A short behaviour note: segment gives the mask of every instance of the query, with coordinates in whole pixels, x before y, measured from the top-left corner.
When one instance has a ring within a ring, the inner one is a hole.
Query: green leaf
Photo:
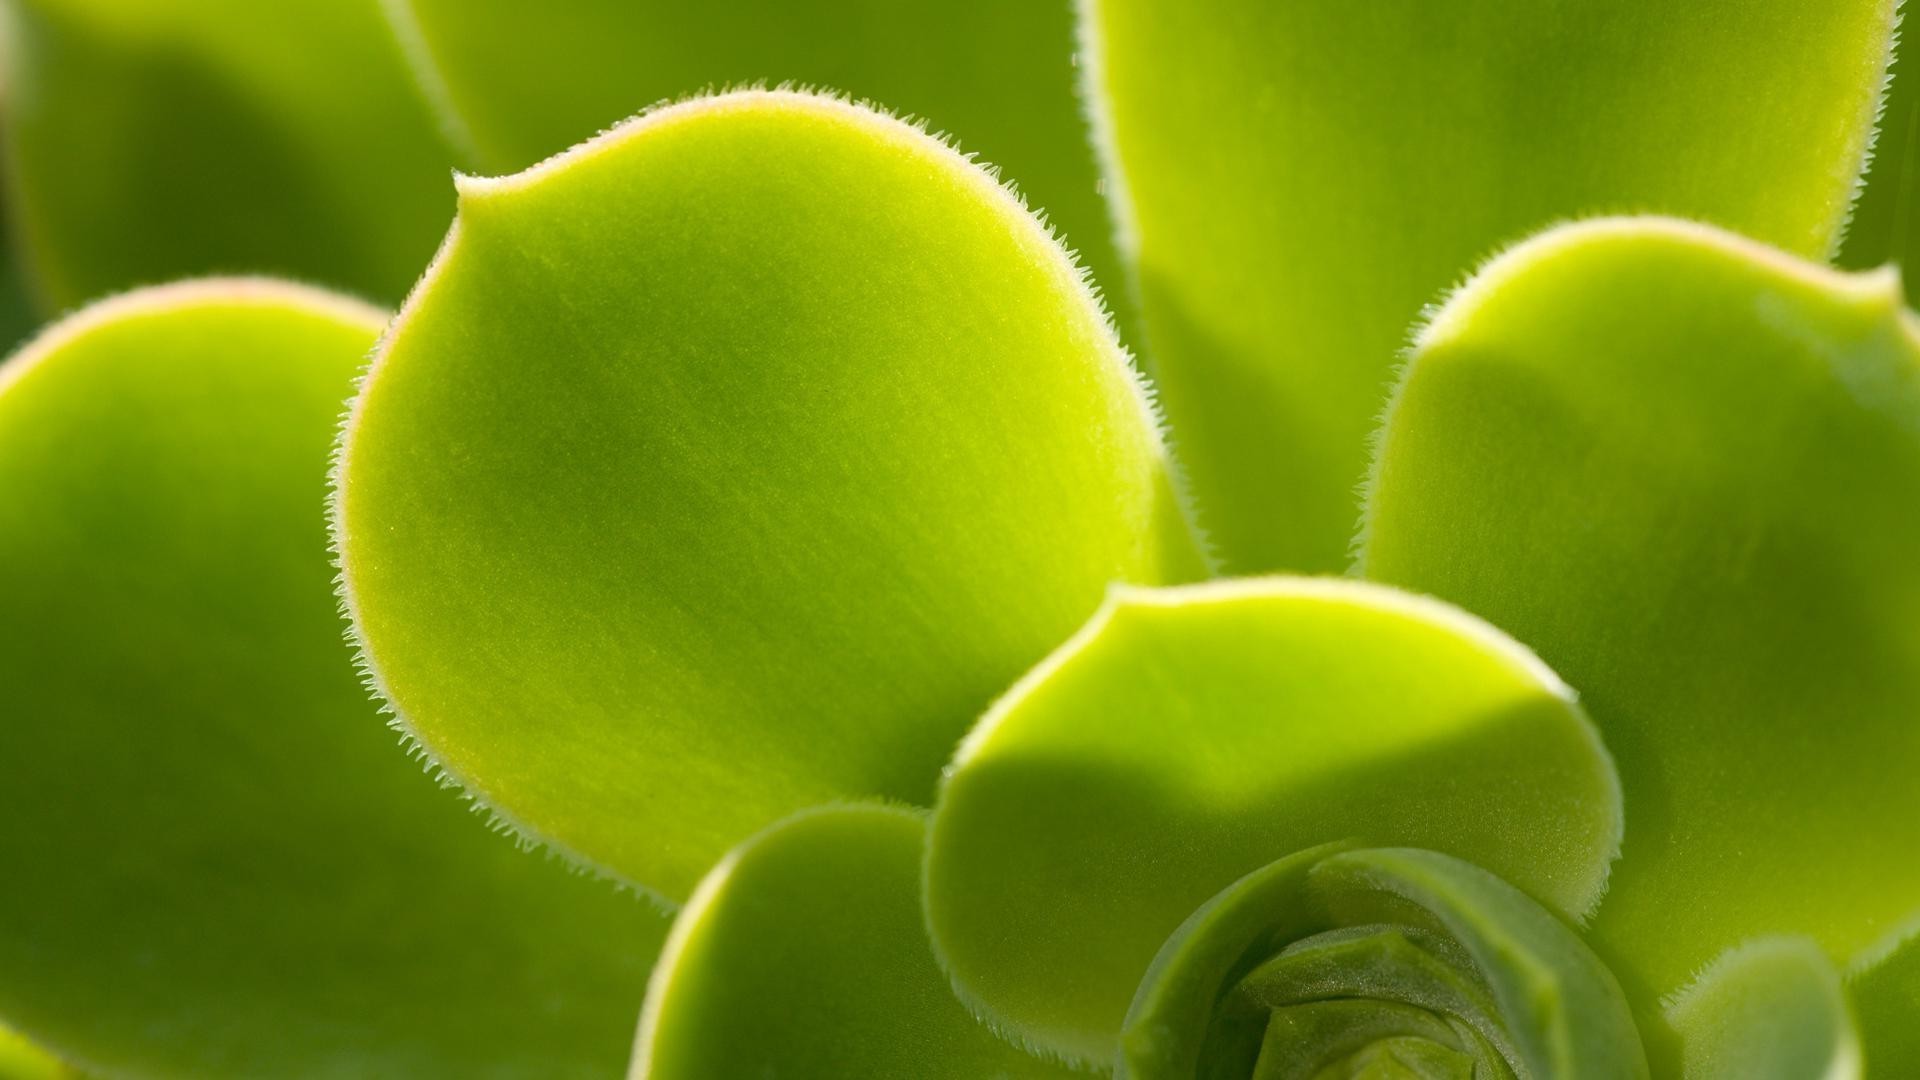
[[[1539,1077],[1560,1080],[1645,1077],[1648,1073],[1630,1011],[1611,975],[1571,931],[1527,896],[1476,866],[1415,848],[1343,851],[1335,845],[1300,852],[1247,875],[1201,906],[1166,942],[1140,986],[1122,1030],[1122,1074],[1130,1080],[1251,1076],[1261,1080],[1363,1074],[1353,1063],[1374,1059],[1429,1061],[1434,1071],[1411,1072],[1415,1076]]]
[[[1076,93],[1074,14],[1068,0],[814,0],[730,0],[726,3],[689,4],[652,0],[392,0],[386,6],[427,88],[486,168],[497,172],[524,168],[653,104],[709,88],[769,81],[824,86],[919,117],[960,138],[966,149],[999,166],[1077,249],[1122,309],[1127,295],[1087,128]]]
[[[1903,311],[1895,275],[1845,276],[1705,227],[1661,219],[1612,219],[1554,229],[1500,257],[1442,308],[1422,333],[1386,421],[1368,508],[1363,564],[1366,575],[1464,605],[1527,643],[1581,692],[1619,766],[1628,816],[1623,856],[1593,930],[1601,952],[1645,1002],[1676,989],[1721,950],[1763,934],[1809,935],[1842,959],[1876,940],[1920,903],[1920,728],[1912,720],[1920,692],[1920,560],[1920,327]]]
[[[1920,922],[1913,922],[1861,958],[1849,973],[1848,990],[1857,1012],[1869,1077],[1873,1080],[1893,1080],[1920,1075],[1920,999]]]
[[[1085,0],[1092,94],[1120,202],[1124,251],[1135,260],[1154,371],[1203,510],[1231,569],[1335,570],[1343,563],[1354,517],[1351,489],[1365,474],[1366,445],[1407,328],[1430,300],[1490,249],[1572,214],[1651,210],[1707,219],[1814,257],[1832,249],[1867,142],[1897,0],[1589,0],[1354,3],[1349,0]]]
[[[912,1077],[918,1080],[1045,1080],[1079,1075],[1029,1056],[976,1022],[953,996],[929,949],[920,913],[919,884],[924,822],[918,812],[874,806],[847,806],[801,812],[757,834],[723,859],[701,884],[675,924],[641,1018],[632,1076],[660,1080],[779,1076],[785,1080]]]
[[[329,440],[354,371],[384,316],[332,295],[261,281],[221,281],[129,293],[60,323],[0,370],[0,685],[7,689],[0,762],[0,1016],[60,1055],[112,1076],[596,1077],[617,1074],[664,920],[635,898],[514,849],[409,762],[357,683],[333,601],[321,505]]]
[[[1838,972],[1817,944],[1807,939],[1770,938],[1743,945],[1718,958],[1667,1011],[1683,1042],[1683,1070],[1685,1080],[1855,1080],[1862,1075],[1859,1039]]]
[[[663,108],[516,178],[462,181],[460,220],[377,356],[344,438],[335,510],[348,601],[376,679],[412,734],[476,795],[528,831],[657,893],[680,898],[727,848],[780,816],[824,801],[871,796],[926,803],[953,745],[995,695],[1085,619],[1113,579],[1152,582],[1202,574],[1143,391],[1066,255],[993,179],[932,138],[862,107],[804,94],[749,91]]]
[[[1522,648],[1461,611],[1352,581],[1269,579],[1161,591],[1121,590],[1083,630],[1000,700],[962,747],[943,786],[930,835],[927,904],[937,951],[965,996],[996,1021],[1039,1045],[1083,1060],[1108,1061],[1135,987],[1165,939],[1208,898],[1250,871],[1304,848],[1347,837],[1438,849],[1484,866],[1565,913],[1582,914],[1600,897],[1618,837],[1620,807],[1609,761],[1569,690]]]
[[[17,1033],[0,1024],[0,1080],[59,1080],[74,1075],[56,1059]]]
[[[125,287],[209,272],[267,272],[309,279],[391,301],[399,297],[425,264],[453,209],[447,178],[452,158],[372,0],[12,0],[15,59],[6,128],[7,170],[32,282],[39,299],[58,309]]]
[[[1840,265],[1864,270],[1890,263],[1912,266],[1920,252],[1920,26],[1916,26],[1915,8],[1910,2],[1906,7],[1871,163],[1866,170],[1839,258]],[[1908,303],[1920,302],[1920,274],[1912,274],[1907,281]]]

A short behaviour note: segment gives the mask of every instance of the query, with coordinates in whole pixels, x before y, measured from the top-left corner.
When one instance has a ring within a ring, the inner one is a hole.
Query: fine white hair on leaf
[[[457,217],[437,252],[390,323],[372,347],[354,378],[353,393],[342,410],[329,456],[327,507],[328,545],[336,607],[352,662],[361,684],[390,729],[398,735],[401,748],[441,787],[454,790],[464,805],[496,833],[513,836],[521,850],[538,850],[575,874],[608,883],[619,890],[638,897],[663,913],[671,914],[679,907],[669,898],[533,830],[501,806],[470,778],[459,776],[442,761],[416,731],[381,672],[364,635],[347,553],[348,533],[344,509],[347,487],[346,473],[352,437],[365,401],[367,387],[410,312],[418,306],[459,242],[460,224]]]
[[[930,131],[926,119],[904,119],[882,106],[836,91],[786,81],[770,91],[762,81],[663,100],[569,148],[509,176],[493,178],[463,175],[456,180],[464,198],[512,189],[590,157],[652,125],[689,112],[719,108],[751,98],[793,100],[847,111],[865,122],[878,120],[940,149],[966,174],[979,173],[982,189],[1035,229],[1063,284],[1078,293],[1096,317],[1112,361],[1141,412],[1179,503],[1179,510],[1210,570],[1218,568],[1218,558],[1194,511],[1184,471],[1172,451],[1166,422],[1156,392],[1119,336],[1114,318],[1084,261],[1065,246],[1058,231],[996,165],[979,163],[977,156],[962,150],[953,134]],[[394,340],[459,245],[461,225],[458,216],[439,249],[356,378],[356,393],[341,417],[329,473],[329,521],[337,600],[357,671],[407,749],[439,782],[458,787],[469,806],[496,827],[543,846],[575,870],[633,891],[669,911],[675,906],[666,898],[529,827],[500,805],[477,778],[456,775],[421,737],[382,675],[371,645],[364,639],[347,548],[347,466],[353,435],[370,387]]]
[[[1871,97],[1870,112],[1848,192],[1842,203],[1838,220],[1830,230],[1830,242],[1824,257],[1830,260],[1838,256],[1849,237],[1856,213],[1878,154],[1878,140],[1887,133],[1884,128],[1899,57],[1899,47],[1905,30],[1906,0],[1892,0],[1891,24],[1881,77]]]

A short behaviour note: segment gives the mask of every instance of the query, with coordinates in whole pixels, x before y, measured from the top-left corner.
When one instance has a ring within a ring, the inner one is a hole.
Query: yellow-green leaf
[[[1600,948],[1643,1002],[1673,991],[1722,950],[1770,933],[1811,936],[1841,961],[1886,933],[1920,902],[1920,742],[1920,559],[1920,327],[1903,308],[1895,274],[1842,275],[1711,228],[1658,218],[1606,220],[1554,229],[1500,257],[1443,307],[1422,333],[1386,421],[1369,503],[1363,565],[1368,577],[1432,593],[1478,613],[1529,644],[1580,692],[1619,766],[1627,813],[1623,855],[1592,931]]]
[[[1352,489],[1365,473],[1366,443],[1408,328],[1433,298],[1494,248],[1573,214],[1654,211],[1704,218],[1815,258],[1831,252],[1866,150],[1897,0],[1182,0],[1081,0],[1090,43],[1091,87],[1120,199],[1123,245],[1136,264],[1150,356],[1203,510],[1231,569],[1332,570],[1343,563],[1354,517]]]
[[[1430,848],[1477,863],[1566,915],[1583,916],[1601,895],[1619,834],[1620,808],[1610,763],[1571,693],[1527,651],[1462,611],[1394,591],[1338,580],[1269,579],[1162,590],[1123,590],[1081,631],[997,704],[961,747],[940,794],[929,842],[926,903],[936,949],[964,995],[996,1022],[1045,1048],[1095,1063],[1114,1059],[1121,1020],[1156,951],[1193,911],[1238,877],[1305,848],[1346,838]]]
[[[1085,620],[1113,579],[1153,583],[1203,572],[1143,390],[1067,256],[1005,190],[947,146],[905,124],[843,101],[789,92],[742,92],[664,108],[513,178],[463,181],[458,223],[377,356],[344,437],[335,508],[347,599],[375,677],[411,733],[477,796],[528,832],[658,893],[681,898],[726,849],[777,818],[817,803],[869,795],[926,803],[953,745],[996,694]]]

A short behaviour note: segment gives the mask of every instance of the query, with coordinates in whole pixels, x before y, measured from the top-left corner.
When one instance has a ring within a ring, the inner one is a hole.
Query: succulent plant
[[[12,0],[4,151],[18,279],[47,324],[0,368],[0,1076],[882,1078],[1894,1080],[1920,1074],[1920,330],[1893,265],[1919,240],[1920,123],[1897,64],[1897,0],[1461,0],[1453,4],[1139,0],[669,4],[412,0]]]

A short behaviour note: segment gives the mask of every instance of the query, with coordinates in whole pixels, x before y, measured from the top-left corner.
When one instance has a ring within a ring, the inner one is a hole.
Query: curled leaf
[[[1672,992],[1722,950],[1763,934],[1807,935],[1841,958],[1880,938],[1912,911],[1920,892],[1920,726],[1912,722],[1920,691],[1920,560],[1920,329],[1903,309],[1894,274],[1837,274],[1710,228],[1662,219],[1614,219],[1554,229],[1500,257],[1445,306],[1421,335],[1384,427],[1368,508],[1363,563],[1367,576],[1458,602],[1530,644],[1581,692],[1619,766],[1628,817],[1623,856],[1592,931],[1599,950],[1646,1003]]]
[[[976,1007],[1019,1036],[1058,1053],[1096,1062],[1111,1061],[1129,1001],[1158,948],[1193,911],[1234,880],[1278,858],[1343,837],[1437,849],[1484,866],[1564,914],[1583,915],[1600,896],[1618,837],[1620,807],[1609,761],[1570,691],[1521,647],[1456,609],[1390,590],[1336,580],[1270,579],[1161,590],[1120,590],[1089,624],[998,703],[963,745],[941,790],[930,835],[926,900],[937,953]]]
[[[130,293],[61,322],[0,368],[0,678],[6,697],[0,751],[0,1016],[64,1058],[107,1076],[597,1077],[618,1071],[646,973],[666,923],[638,900],[513,848],[409,762],[356,681],[333,601],[321,506],[328,446],[342,398],[385,316],[326,293],[261,281],[212,281]]]
[[[286,274],[394,301],[417,276],[452,213],[445,177],[453,159],[381,19],[378,0],[14,0],[5,141],[13,227],[20,230],[30,283],[46,307],[61,309],[112,291],[191,275],[241,271]]]
[[[1365,475],[1367,443],[1405,333],[1427,303],[1492,248],[1570,215],[1649,210],[1707,219],[1810,257],[1825,257],[1836,242],[1867,144],[1896,16],[1897,0],[1637,0],[1517,4],[1510,0],[1356,3],[1345,0],[1083,0],[1090,89],[1121,214],[1123,249],[1135,262],[1154,371],[1208,523],[1233,570],[1332,571],[1344,563],[1352,522],[1352,486]]]
[[[790,1080],[915,1077],[919,1080],[1046,1080],[1077,1075],[1024,1053],[975,1021],[954,998],[931,953],[920,916],[919,878],[924,822],[917,812],[873,806],[848,806],[802,812],[759,833],[723,859],[701,884],[675,924],[642,1015],[631,1075],[648,1080],[710,1080],[714,1078],[778,1076]]]
[[[1379,1058],[1383,1076],[1396,1061],[1411,1076],[1512,1077],[1575,1080],[1648,1076],[1629,1008],[1611,975],[1570,929],[1522,893],[1476,866],[1433,852],[1414,849],[1344,850],[1334,845],[1306,850],[1264,867],[1228,887],[1189,917],[1161,949],[1133,1001],[1121,1035],[1123,1080],[1253,1077],[1262,1080],[1375,1074],[1359,1067]]]
[[[868,796],[926,803],[953,744],[993,696],[1086,618],[1113,579],[1156,582],[1202,573],[1147,400],[1070,259],[1003,188],[947,146],[903,123],[842,101],[791,92],[743,92],[663,108],[514,178],[463,181],[458,225],[377,355],[344,437],[335,508],[347,599],[375,678],[413,735],[474,793],[527,831],[667,897],[682,897],[727,848],[780,816],[822,802]]]

